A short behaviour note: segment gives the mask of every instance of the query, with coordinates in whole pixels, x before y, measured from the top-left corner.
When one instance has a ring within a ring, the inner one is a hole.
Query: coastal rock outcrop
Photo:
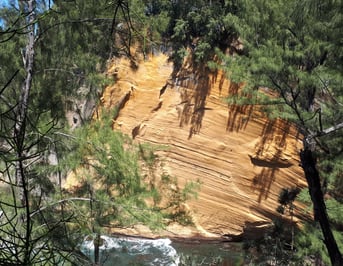
[[[128,59],[120,58],[113,60],[111,67],[108,71],[108,75],[114,75],[116,82],[104,90],[102,97],[102,105],[106,108],[118,108],[114,120],[114,128],[132,136],[136,142],[146,142],[156,145],[163,145],[169,148],[157,152],[164,173],[176,177],[181,185],[189,181],[199,180],[201,184],[197,199],[189,201],[186,206],[192,215],[195,226],[187,228],[172,224],[166,232],[177,237],[196,237],[213,238],[225,236],[229,239],[239,238],[243,233],[252,236],[271,225],[273,217],[277,216],[278,196],[283,187],[305,187],[306,183],[299,162],[298,153],[302,145],[299,134],[294,126],[279,119],[270,120],[254,105],[237,106],[228,104],[225,100],[227,96],[237,92],[239,85],[230,83],[222,72],[211,72],[205,68],[196,70],[190,66],[185,65],[178,73],[173,72],[173,67],[166,56],[162,54],[142,61],[134,67]],[[297,204],[294,221],[302,217],[301,205]],[[134,234],[141,230],[128,232]]]

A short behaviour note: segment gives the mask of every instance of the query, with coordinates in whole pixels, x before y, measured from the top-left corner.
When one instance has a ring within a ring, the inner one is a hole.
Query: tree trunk
[[[17,106],[15,123],[13,135],[15,145],[16,159],[15,172],[16,184],[18,188],[18,196],[21,206],[25,211],[22,215],[22,221],[25,229],[24,234],[22,237],[23,245],[23,259],[22,261],[23,265],[30,265],[31,254],[32,250],[30,246],[32,226],[30,218],[29,193],[28,182],[25,173],[25,160],[26,153],[25,149],[26,125],[29,98],[33,75],[34,55],[35,29],[35,18],[36,20],[35,12],[36,0],[28,0],[26,1],[19,1],[19,5],[23,15],[27,13],[25,22],[27,26],[28,38],[26,48],[23,54],[23,60],[26,76],[21,89],[20,99]]]
[[[26,132],[26,124],[29,96],[31,88],[33,73],[34,57],[35,51],[34,53],[35,32],[34,26],[35,16],[35,0],[27,0],[26,5],[22,2],[22,11],[28,13],[27,27],[28,31],[28,42],[26,46],[25,52],[23,55],[23,60],[26,76],[21,89],[21,93],[19,101],[17,108],[15,125],[14,132],[14,136],[16,148],[16,153],[17,158],[16,167],[16,182],[19,188],[19,198],[23,206],[27,205],[24,194],[27,187],[26,181],[24,175],[24,167],[23,162],[25,159],[25,147],[24,143]],[[23,10],[26,6],[27,10]]]
[[[332,265],[337,266],[343,265],[343,260],[337,244],[330,227],[329,221],[323,194],[320,181],[319,174],[316,168],[316,162],[310,149],[306,148],[300,152],[301,165],[304,171],[306,179],[308,184],[309,192],[311,199],[313,203],[314,213],[314,219],[319,222],[324,238],[324,244],[326,245],[330,258]]]
[[[100,266],[100,245],[101,239],[100,234],[96,233],[96,235],[94,241],[94,262],[96,266]]]

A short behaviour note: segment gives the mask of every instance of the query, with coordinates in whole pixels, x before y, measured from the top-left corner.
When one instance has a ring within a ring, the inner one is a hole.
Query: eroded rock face
[[[252,236],[271,224],[271,219],[277,215],[278,197],[281,188],[298,186],[302,187],[306,185],[299,163],[298,152],[301,147],[300,137],[293,126],[280,120],[270,121],[253,106],[229,106],[225,101],[225,97],[238,91],[238,86],[229,82],[222,73],[210,73],[204,69],[193,70],[186,66],[171,79],[173,69],[166,56],[160,55],[140,63],[137,68],[132,69],[127,59],[117,59],[108,73],[116,76],[117,83],[105,89],[102,99],[103,106],[110,108],[116,106],[120,109],[115,118],[114,127],[132,136],[136,141],[168,146],[169,148],[158,152],[159,157],[163,162],[163,172],[176,177],[181,184],[190,181],[200,180],[201,186],[197,199],[188,202],[187,207],[193,215],[196,228],[181,228],[175,225],[168,228],[178,236],[200,236],[204,237],[239,236],[243,233]]]

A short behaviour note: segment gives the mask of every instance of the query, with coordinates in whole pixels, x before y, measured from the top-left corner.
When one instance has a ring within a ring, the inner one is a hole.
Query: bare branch
[[[30,217],[32,217],[37,214],[41,212],[50,207],[57,205],[62,204],[66,202],[79,201],[91,201],[91,199],[90,198],[86,198],[72,197],[74,198],[69,198],[60,200],[49,205],[45,206],[44,206],[35,211],[30,214]]]
[[[340,123],[335,125],[329,128],[323,130],[315,134],[313,137],[318,137],[330,134],[342,128],[343,128],[343,122]]]
[[[0,95],[3,93],[6,88],[10,85],[12,81],[19,72],[19,69],[17,69],[12,76],[7,82],[4,87],[0,90]]]

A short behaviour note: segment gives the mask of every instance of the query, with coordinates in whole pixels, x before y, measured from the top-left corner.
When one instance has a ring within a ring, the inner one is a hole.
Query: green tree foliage
[[[220,65],[234,82],[245,82],[245,87],[228,100],[230,104],[259,104],[267,113],[295,122],[304,137],[307,150],[314,151],[317,159],[304,171],[308,174],[316,174],[315,162],[322,178],[318,191],[323,191],[327,199],[326,210],[339,245],[343,242],[337,235],[342,227],[341,211],[343,190],[342,163],[342,133],[339,129],[343,126],[342,63],[342,4],[338,1],[229,1],[202,0],[182,1],[154,0],[108,0],[38,1],[12,1],[18,5],[1,8],[0,48],[0,122],[1,190],[7,192],[6,197],[1,197],[0,235],[8,249],[1,249],[1,259],[10,264],[33,262],[46,257],[46,262],[83,259],[76,246],[83,234],[94,233],[97,240],[106,226],[126,226],[137,222],[148,223],[154,228],[171,219],[188,222],[181,206],[194,191],[194,183],[181,189],[173,178],[167,175],[154,176],[156,156],[152,148],[146,145],[134,146],[127,137],[111,130],[110,117],[87,125],[72,136],[63,132],[65,113],[83,91],[82,97],[96,99],[107,82],[103,75],[107,60],[113,56],[127,55],[133,58],[131,46],[135,45],[146,56],[170,41],[173,48],[171,57],[177,70],[181,65],[186,54],[190,52],[196,67],[213,59],[215,50],[221,60]],[[71,167],[81,179],[72,194],[67,194],[50,180],[52,176],[57,177],[59,185]],[[311,233],[299,236],[298,246],[309,252],[317,252],[319,245],[314,248],[307,243]],[[285,189],[280,203],[283,208],[292,205],[291,191]],[[28,81],[29,95],[25,104],[20,89],[25,88],[22,81]],[[17,186],[26,189],[26,205],[18,195]],[[33,12],[28,12],[28,3],[34,3],[35,19],[28,21]],[[58,230],[69,236],[59,243],[57,235]],[[316,198],[310,185],[309,190],[317,214]],[[27,35],[33,32],[34,40],[28,46]],[[141,175],[142,166],[149,169],[149,175]],[[17,183],[14,177],[20,174],[24,183]],[[34,52],[34,62],[27,59],[30,52]],[[283,240],[280,234],[273,232],[281,244]],[[161,188],[169,202],[164,201],[161,196]],[[275,98],[265,96],[273,91]],[[172,212],[160,212],[163,208]],[[47,255],[56,249],[55,255]],[[218,67],[217,62],[209,64]]]
[[[244,47],[240,57],[236,55],[228,57],[223,55],[224,65],[229,77],[235,81],[245,81],[246,85],[235,102],[239,104],[242,98],[247,98],[246,102],[259,102],[264,105],[277,116],[293,121],[304,135],[305,151],[302,155],[302,161],[307,155],[308,163],[303,165],[310,188],[311,198],[314,203],[315,218],[327,217],[322,196],[313,192],[321,190],[320,183],[312,184],[312,177],[315,172],[311,172],[315,164],[310,151],[315,149],[318,160],[318,167],[323,178],[324,191],[330,197],[334,197],[337,203],[342,202],[340,187],[341,180],[342,142],[342,133],[341,129],[343,120],[342,95],[342,47],[340,43],[342,20],[341,12],[342,4],[338,1],[328,1],[324,3],[316,1],[305,1],[301,2],[293,1],[245,1],[240,8],[239,22],[236,28]],[[262,89],[277,92],[277,98],[282,100],[282,104],[275,105],[275,99],[266,98]],[[337,223],[331,223],[334,228],[342,228]],[[335,260],[334,255],[330,255],[333,264]]]
[[[64,113],[68,108],[68,99],[78,96],[80,87],[89,87],[90,94],[97,95],[102,79],[101,73],[105,68],[106,59],[115,53],[119,54],[120,46],[114,47],[113,37],[118,30],[118,24],[125,22],[127,26],[124,41],[130,41],[132,27],[128,3],[124,1],[54,1],[53,5],[46,6],[46,1],[37,1],[17,1],[13,7],[5,7],[0,10],[2,21],[0,36],[0,56],[1,60],[0,83],[0,188],[1,192],[0,207],[0,265],[52,265],[67,264],[86,265],[90,261],[80,251],[80,242],[86,232],[96,233],[98,238],[103,226],[127,226],[137,222],[148,224],[154,227],[160,227],[165,216],[156,204],[149,205],[148,201],[157,193],[139,174],[138,151],[132,151],[128,138],[112,131],[108,119],[105,124],[97,123],[85,127],[84,131],[76,131],[80,136],[74,137],[64,132]],[[80,180],[80,187],[71,194],[65,193],[62,188],[62,180],[70,168],[87,168],[92,170],[83,174],[85,179]],[[174,195],[179,196],[181,204],[187,197],[189,186],[184,189],[179,189]],[[66,164],[60,159],[64,156],[72,159]],[[70,146],[74,147],[77,142],[75,150],[69,150]]]
[[[283,188],[279,195],[279,202],[280,204],[276,210],[282,215],[274,219],[272,229],[267,231],[262,238],[258,238],[254,240],[247,239],[243,241],[243,248],[246,254],[246,260],[250,263],[261,264],[292,265],[306,265],[307,255],[301,254],[294,252],[300,247],[295,245],[295,233],[301,234],[294,224],[293,218],[295,206],[293,204],[301,189],[295,187],[293,188]],[[283,215],[287,213],[291,216],[290,220],[285,219]]]
[[[53,5],[46,7],[44,1],[37,1],[36,8],[37,18],[35,22],[35,69],[32,90],[31,106],[37,113],[50,112],[52,117],[64,118],[64,112],[72,105],[72,100],[78,96],[80,86],[90,88],[87,97],[96,98],[103,88],[98,80],[102,80],[101,73],[105,68],[106,61],[113,49],[113,42],[111,36],[111,26],[113,15],[110,10],[114,7],[109,5],[106,1],[78,1],[54,1]],[[14,6],[1,9],[4,30],[0,34],[1,48],[0,52],[1,62],[6,63],[6,67],[2,66],[0,76],[2,85],[6,84],[16,72],[17,74],[11,82],[11,88],[19,86],[24,76],[23,57],[25,53],[25,36],[26,30],[23,21],[25,13],[20,13]],[[11,99],[17,98],[13,95],[17,90],[7,89],[3,95]]]
[[[113,6],[106,1],[54,1],[54,4],[49,12],[38,24],[39,32],[39,36],[37,40],[37,55],[35,88],[36,88],[34,97],[36,106],[40,109],[53,111],[56,116],[63,118],[65,109],[70,109],[74,99],[80,98],[80,93],[79,88],[84,87],[88,88],[88,95],[82,97],[96,99],[103,88],[99,82],[101,74],[105,69],[106,61],[110,57],[110,53],[113,49],[113,41],[111,35],[112,12]]]
[[[195,183],[189,183],[183,189],[179,188],[175,180],[165,177],[157,178],[154,174],[154,169],[142,176],[140,161],[146,162],[149,168],[153,168],[155,163],[156,157],[152,149],[144,145],[134,146],[130,138],[120,133],[112,130],[112,117],[108,113],[103,115],[101,119],[79,129],[75,133],[76,137],[72,146],[72,150],[65,159],[67,165],[74,171],[76,178],[74,186],[69,192],[67,196],[79,200],[75,201],[76,210],[81,210],[79,220],[85,222],[76,224],[83,233],[79,236],[90,235],[95,236],[95,254],[100,253],[96,240],[104,233],[108,233],[107,229],[116,228],[124,228],[139,224],[144,224],[154,230],[161,229],[171,221],[176,221],[188,224],[192,222],[187,211],[180,207],[196,193],[197,187]],[[99,261],[99,256],[95,255],[95,262]]]
[[[245,259],[246,264],[251,265],[306,265],[303,257],[299,258],[296,257],[294,252],[290,248],[290,244],[292,241],[292,237],[291,227],[285,226],[285,222],[280,218],[275,218],[273,221],[273,229],[265,233],[263,237],[256,239],[247,239],[243,241],[243,248],[246,254]]]
[[[201,1],[173,1],[169,13],[171,18],[167,34],[171,39],[173,48],[173,53],[171,57],[174,63],[176,68],[180,67],[184,57],[186,48],[191,48],[194,55],[194,62],[206,64],[209,60],[213,59],[215,47],[223,51],[232,45],[232,41],[237,38],[237,32],[234,26],[237,20],[235,17],[238,11],[238,7],[236,1]]]
[[[99,226],[110,225],[111,220],[114,227],[130,226],[139,220],[141,223],[144,219],[147,221],[155,216],[157,220],[150,224],[162,224],[161,217],[157,219],[158,212],[154,215],[154,209],[148,207],[145,201],[147,197],[151,196],[149,189],[139,172],[138,153],[131,144],[131,140],[118,132],[113,132],[111,125],[111,117],[106,118],[102,117],[101,121],[97,121],[81,129],[76,133],[77,137],[76,149],[67,158],[69,164],[74,161],[74,168],[79,179],[80,184],[76,184],[75,193],[79,196],[94,198],[95,202],[105,202],[103,208],[99,206],[92,211],[100,213],[94,216],[96,220],[95,224],[99,224]],[[109,211],[105,204],[112,205]],[[84,167],[84,169],[77,169],[80,167]]]
[[[54,186],[48,177],[52,172],[40,170],[49,164],[49,156],[51,148],[54,144],[51,134],[56,124],[51,120],[51,124],[46,124],[45,114],[32,109],[31,102],[32,82],[34,70],[35,42],[36,33],[35,28],[36,21],[41,18],[37,11],[41,2],[32,0],[19,3],[19,13],[12,10],[2,10],[6,14],[10,14],[3,23],[8,26],[1,34],[4,38],[2,43],[9,51],[1,49],[1,55],[9,66],[2,65],[0,100],[1,104],[0,115],[0,187],[1,191],[0,208],[0,236],[1,242],[0,265],[40,265],[57,264],[64,261],[84,263],[82,257],[76,255],[72,240],[62,244],[68,237],[60,241],[56,232],[65,228],[64,224],[72,218],[64,216],[60,208],[49,207],[51,198],[49,197],[54,191]],[[24,62],[20,66],[18,57]]]
[[[300,259],[314,261],[313,263],[318,263],[323,260],[325,264],[329,265],[330,261],[327,250],[324,243],[323,239],[323,235],[318,226],[315,222],[307,222],[304,226],[296,235],[296,240],[295,242],[297,250],[296,257]],[[343,242],[341,229],[342,215],[342,204],[338,202],[333,198],[329,198],[326,202],[327,211],[330,221],[333,225],[333,233],[338,244],[341,251],[343,247]],[[298,199],[302,202],[308,205],[308,208],[305,210],[308,215],[313,208],[313,205],[309,194],[308,189],[304,189],[299,193]]]
[[[170,1],[162,0],[147,0],[141,1],[137,0],[129,1],[129,6],[132,17],[133,35],[135,41],[135,45],[139,48],[138,52],[142,52],[145,57],[150,54],[161,51],[166,51],[166,46],[165,42],[166,34],[170,20],[169,12],[171,5]]]

